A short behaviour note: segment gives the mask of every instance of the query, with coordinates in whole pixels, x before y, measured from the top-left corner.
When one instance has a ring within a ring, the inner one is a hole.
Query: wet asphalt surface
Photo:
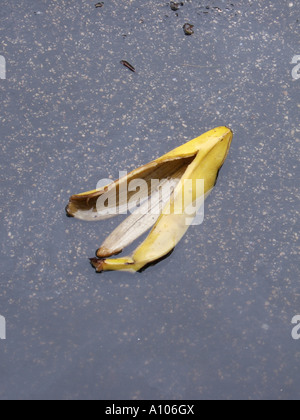
[[[292,317],[300,313],[299,248],[299,81],[292,78],[292,60],[299,52],[299,1],[186,1],[176,14],[166,1],[107,1],[97,10],[93,1],[2,0],[0,12],[0,53],[6,60],[7,80],[0,80],[1,112],[0,194],[1,198],[0,313],[7,321],[7,338],[0,341],[0,399],[300,399],[300,341],[291,339]],[[205,224],[191,228],[171,256],[159,264],[137,274],[117,273],[96,274],[87,261],[120,220],[88,224],[65,216],[64,209],[71,194],[93,189],[101,178],[117,178],[120,170],[130,170],[219,125],[231,126],[235,136],[229,156],[221,172],[217,186],[207,202]],[[186,36],[182,30],[185,23],[195,24],[193,36]],[[120,64],[121,59],[129,61],[137,69],[134,74]]]

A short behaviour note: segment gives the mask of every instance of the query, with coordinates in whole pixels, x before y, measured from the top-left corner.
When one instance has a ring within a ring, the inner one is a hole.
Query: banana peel
[[[177,148],[157,159],[135,170],[116,181],[102,188],[72,196],[66,209],[68,216],[88,221],[104,220],[115,215],[124,213],[131,209],[133,213],[122,222],[104,242],[97,252],[97,258],[92,258],[91,263],[97,272],[108,271],[123,271],[136,272],[168,255],[182,238],[191,224],[194,217],[207,196],[216,184],[219,172],[225,161],[229,151],[233,136],[232,131],[226,127],[218,127]],[[127,246],[151,228],[149,235],[131,256],[120,258],[108,258],[119,253]],[[148,186],[139,197],[141,205],[137,209],[130,208],[130,203],[137,190],[130,190],[130,185],[141,180]],[[204,189],[199,190],[196,180],[204,180]],[[154,184],[151,180],[158,180]],[[194,209],[191,214],[190,208]]]

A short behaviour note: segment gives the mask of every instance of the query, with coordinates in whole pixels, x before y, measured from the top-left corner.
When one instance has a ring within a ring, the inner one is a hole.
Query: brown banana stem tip
[[[112,252],[107,249],[108,248],[102,247],[96,251],[96,257],[100,259],[104,259],[112,256],[120,254],[123,250],[124,249],[117,250]]]
[[[96,272],[101,273],[103,270],[103,264],[105,260],[103,259],[94,258],[90,258],[90,262],[92,266],[96,269]]]
[[[67,205],[65,209],[66,215],[68,217],[72,218],[75,216],[71,214],[69,210],[69,205]]]

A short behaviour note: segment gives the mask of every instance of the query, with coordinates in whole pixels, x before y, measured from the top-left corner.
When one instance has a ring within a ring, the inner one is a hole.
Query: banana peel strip
[[[97,252],[97,257],[90,260],[97,272],[108,271],[125,271],[134,272],[139,271],[146,266],[161,259],[170,253],[185,234],[206,197],[215,185],[220,170],[228,154],[233,136],[232,131],[226,127],[218,127],[177,148],[148,164],[136,169],[122,178],[103,188],[72,196],[66,209],[68,215],[83,220],[92,221],[103,220],[125,211],[132,210],[132,214],[109,235]],[[127,190],[130,183],[140,179],[146,181],[148,188],[144,195],[140,197],[143,202],[141,206],[135,210],[129,208],[129,203],[136,192]],[[145,241],[136,250],[132,256],[120,258],[107,258],[119,253],[136,239],[153,227]],[[197,180],[204,180],[204,191],[197,188]],[[165,185],[169,194],[160,194]],[[159,180],[154,189],[152,180]],[[110,203],[112,203],[115,211],[111,212]],[[189,185],[189,190],[187,195],[187,185]],[[110,199],[116,197],[115,201]]]

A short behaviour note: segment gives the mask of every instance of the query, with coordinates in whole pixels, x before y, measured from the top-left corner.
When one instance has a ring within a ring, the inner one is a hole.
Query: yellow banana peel
[[[108,271],[125,271],[136,272],[168,255],[182,238],[191,224],[206,197],[215,185],[220,170],[228,154],[233,136],[232,131],[226,127],[218,127],[179,147],[159,158],[135,170],[103,188],[72,196],[66,210],[68,215],[82,220],[93,221],[101,220],[132,210],[132,214],[126,218],[104,242],[97,252],[97,257],[90,260],[97,272]],[[119,253],[127,246],[151,228],[153,228],[145,240],[136,250],[132,256],[120,258],[107,258]],[[140,189],[138,207],[133,199],[139,186],[140,181],[146,188]],[[203,188],[199,189],[198,180],[203,180]]]

